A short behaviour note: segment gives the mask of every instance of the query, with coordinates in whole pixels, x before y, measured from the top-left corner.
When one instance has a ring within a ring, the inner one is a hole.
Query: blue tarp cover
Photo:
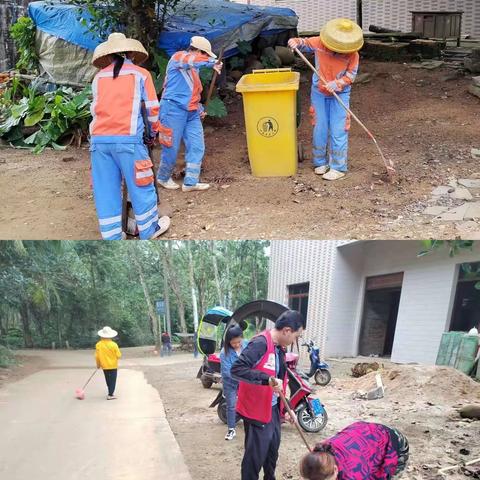
[[[297,28],[298,19],[294,11],[288,8],[266,7],[260,7],[219,0],[187,0],[177,8],[176,13],[168,18],[164,30],[161,34],[157,45],[170,55],[188,46],[190,39],[193,35],[201,35],[206,37],[212,42],[214,50],[218,50],[222,46],[226,47],[226,57],[236,53],[236,43],[240,40],[251,41],[260,34],[267,35]],[[103,40],[89,32],[88,27],[81,24],[80,18],[84,17],[88,21],[90,17],[87,12],[81,13],[78,7],[61,3],[39,1],[30,3],[28,9],[30,16],[39,30],[89,50],[93,50]]]

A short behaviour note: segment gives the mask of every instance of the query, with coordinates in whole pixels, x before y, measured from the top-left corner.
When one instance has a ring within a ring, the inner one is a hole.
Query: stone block
[[[458,187],[453,192],[449,194],[451,198],[461,200],[466,200],[468,201],[473,199],[473,196],[467,188],[462,187]]]
[[[478,202],[468,203],[466,212],[463,219],[467,220],[479,220],[480,218],[480,202]]]
[[[480,189],[480,179],[459,179],[458,182],[461,185],[469,189],[471,188],[476,189]]]

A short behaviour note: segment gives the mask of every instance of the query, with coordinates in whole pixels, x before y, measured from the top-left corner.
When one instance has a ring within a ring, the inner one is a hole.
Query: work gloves
[[[302,44],[301,39],[295,38],[290,38],[288,41],[288,47],[292,49],[299,48]]]
[[[336,82],[337,81],[329,81],[325,86],[330,93],[337,92],[337,93],[341,91],[338,86]]]
[[[224,62],[218,61],[214,64],[213,68],[218,75],[220,75],[222,70],[223,64],[223,63]]]

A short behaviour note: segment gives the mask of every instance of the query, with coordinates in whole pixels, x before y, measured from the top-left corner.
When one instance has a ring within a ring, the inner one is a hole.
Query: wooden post
[[[357,0],[356,3],[357,25],[358,24],[363,30],[363,9],[362,0]]]

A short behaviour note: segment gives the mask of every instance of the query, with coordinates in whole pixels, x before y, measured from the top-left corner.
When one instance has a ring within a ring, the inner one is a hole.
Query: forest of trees
[[[251,300],[266,297],[268,278],[268,241],[177,241],[163,242],[37,241],[1,241],[0,246],[0,345],[11,347],[52,347],[52,343],[61,348],[67,345],[75,348],[90,347],[96,338],[96,331],[105,325],[118,329],[121,346],[150,344],[157,343],[165,324],[172,333],[193,333],[194,327],[208,308],[218,305],[233,309]],[[166,322],[160,322],[154,304],[159,299],[166,299]]]

